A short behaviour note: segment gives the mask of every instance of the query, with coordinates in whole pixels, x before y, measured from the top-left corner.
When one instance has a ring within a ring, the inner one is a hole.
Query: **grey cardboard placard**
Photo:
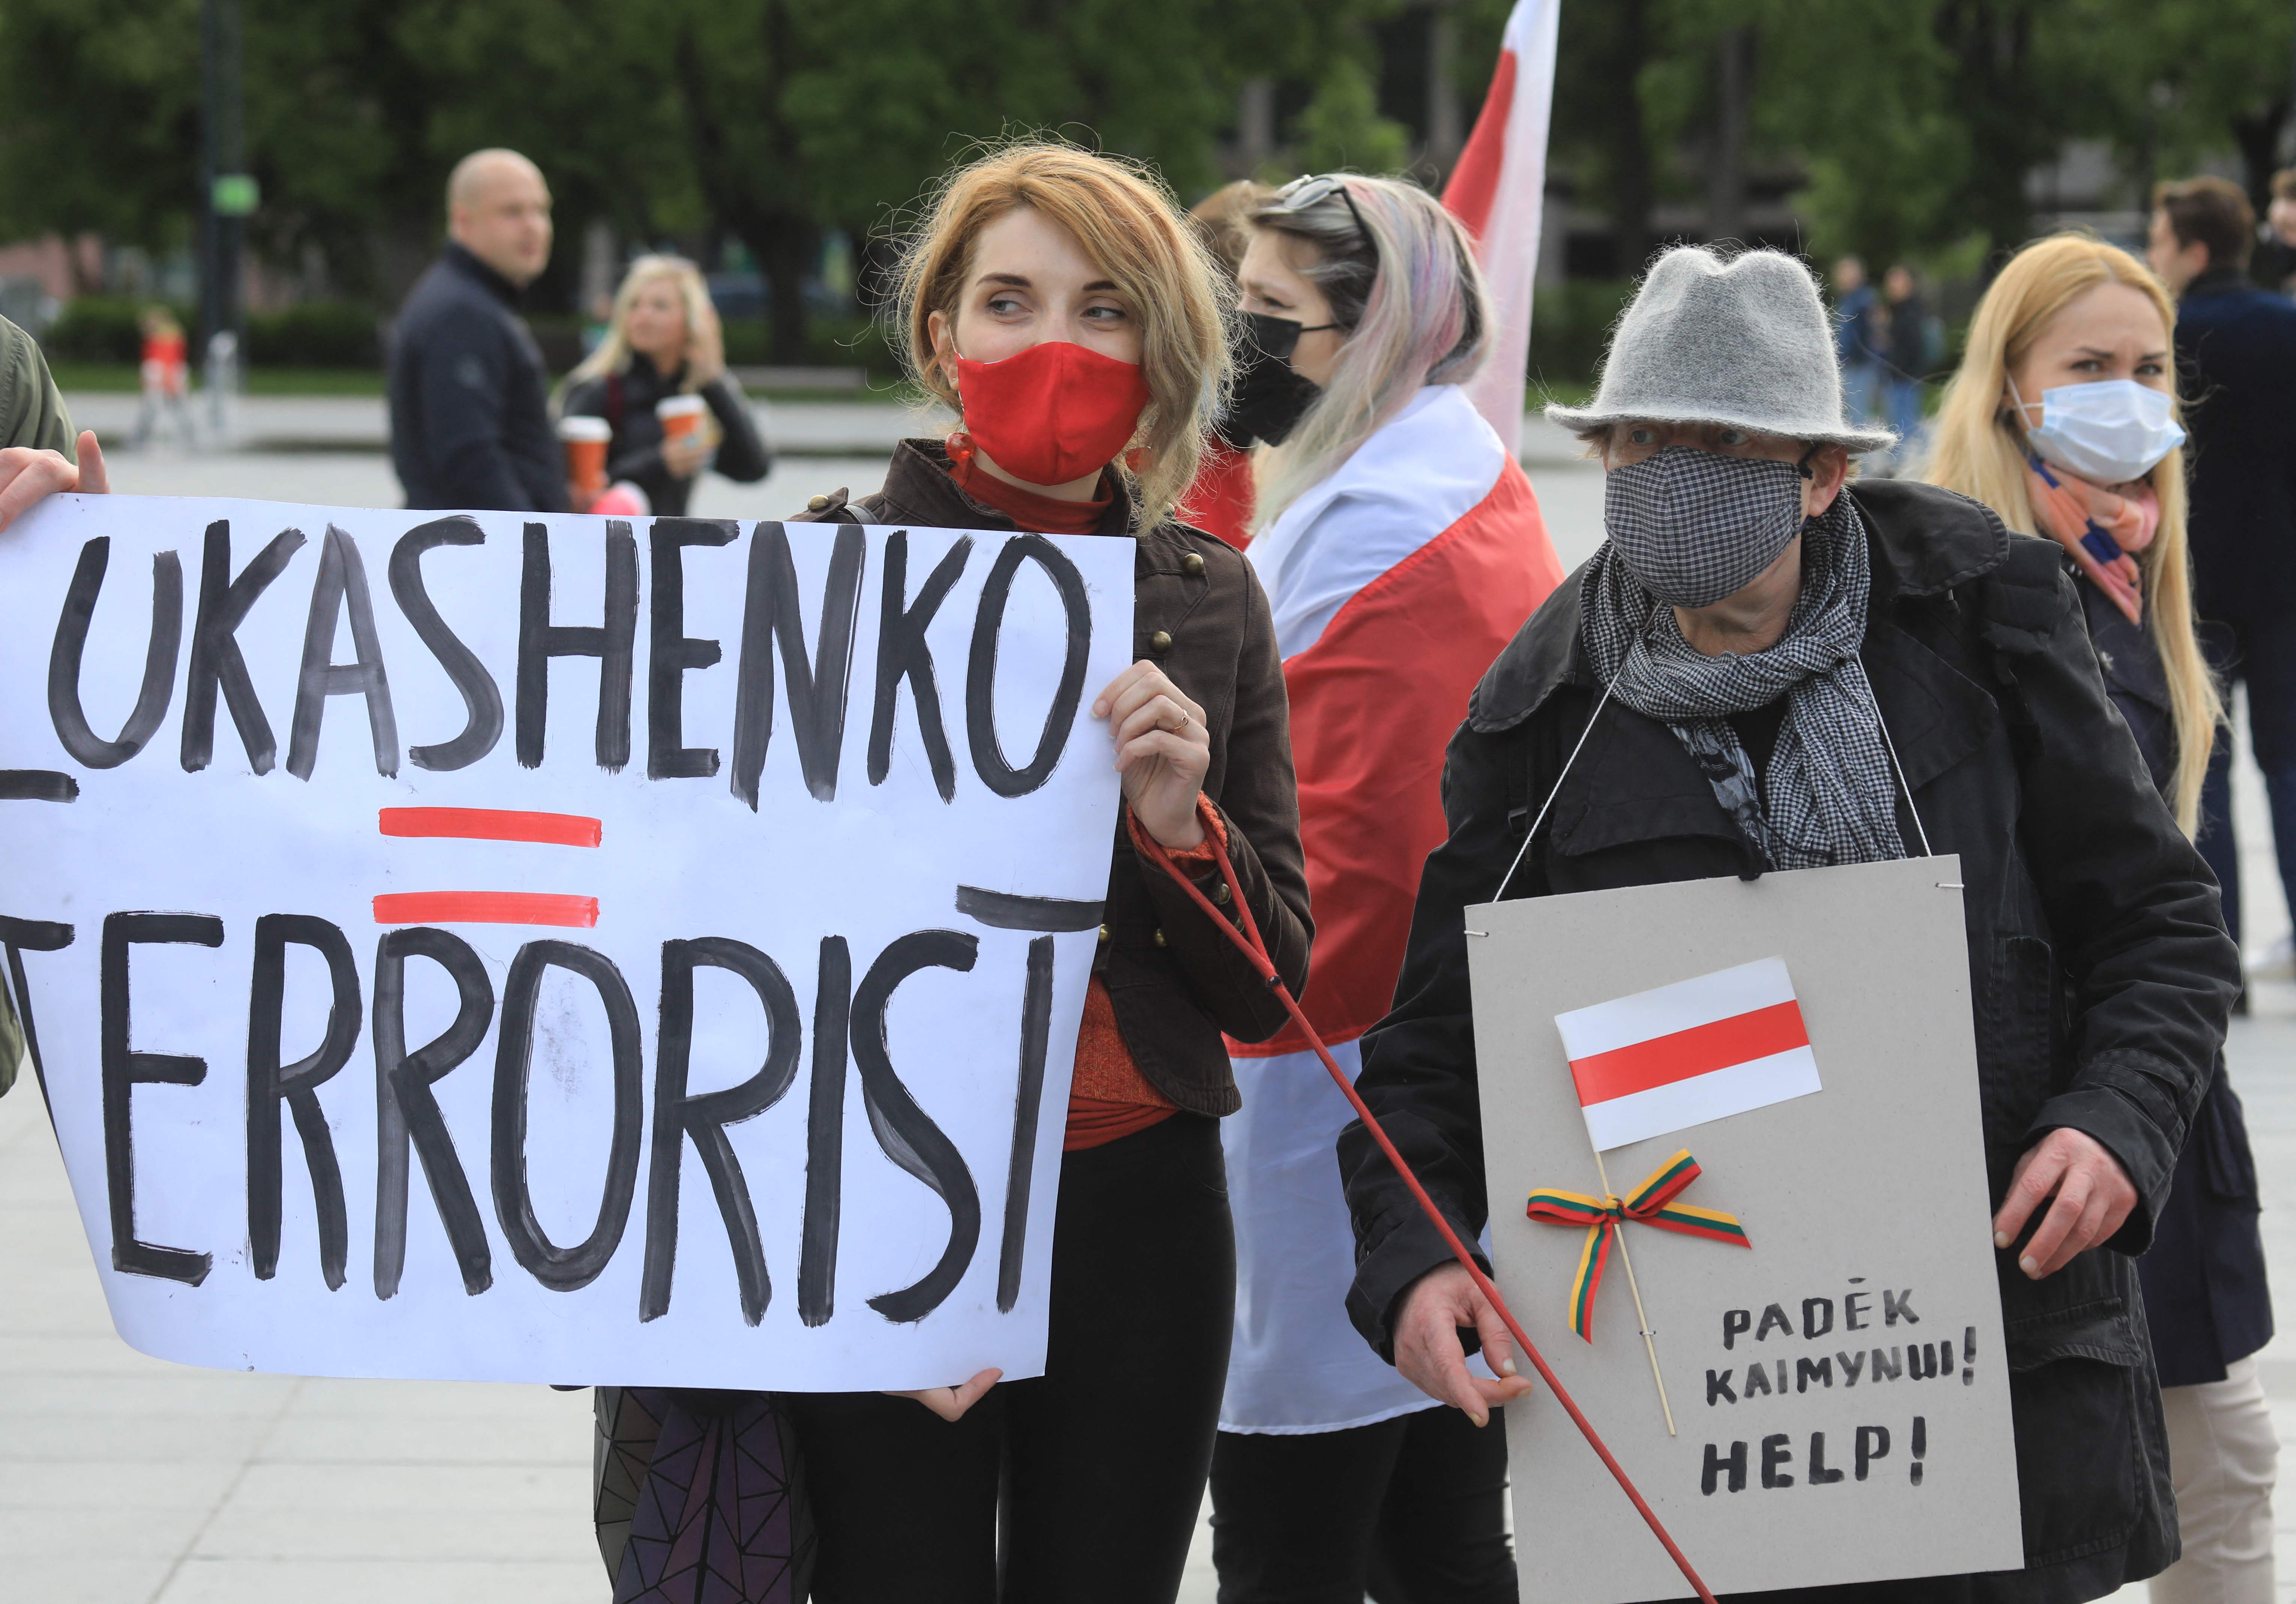
[[[1467,910],[1471,961],[1493,1256],[1509,1305],[1710,1588],[1718,1593],[2021,1567],[2019,1498],[1982,1143],[1958,858],[1941,856],[1506,902]],[[1620,1256],[1612,1252],[1587,1344],[1570,1330],[1567,1304],[1585,1232],[1525,1218],[1524,1199],[1538,1185],[1602,1193],[1554,1015],[1775,955],[1790,969],[1824,1090],[1604,1153],[1611,1190],[1623,1197],[1678,1150],[1688,1149],[1705,1172],[1679,1201],[1737,1215],[1752,1250],[1629,1223],[1624,1227],[1680,1435],[1669,1438]],[[1615,1604],[1686,1596],[1681,1576],[1543,1386],[1506,1412],[1518,1555],[1525,1604]]]

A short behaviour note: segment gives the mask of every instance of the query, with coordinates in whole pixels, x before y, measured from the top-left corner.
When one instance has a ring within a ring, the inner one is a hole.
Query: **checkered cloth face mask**
[[[1802,524],[1801,471],[1792,462],[1725,455],[1696,448],[1674,446],[1605,475],[1605,530],[1621,559],[1651,593],[1678,607],[1701,608],[1719,601],[1751,584],[1775,561]]]
[[[1783,638],[1761,652],[1707,657],[1686,643],[1671,608],[1660,604],[1629,569],[1615,544],[1599,551],[1581,579],[1582,638],[1592,667],[1626,706],[1668,724],[1706,776],[1720,803],[1775,868],[1790,869],[1893,859],[1906,855],[1896,816],[1897,783],[1880,729],[1878,708],[1859,659],[1871,582],[1866,530],[1849,498],[1843,496],[1805,534],[1800,591]],[[1788,707],[1761,783],[1727,715],[1767,706],[1784,696]]]

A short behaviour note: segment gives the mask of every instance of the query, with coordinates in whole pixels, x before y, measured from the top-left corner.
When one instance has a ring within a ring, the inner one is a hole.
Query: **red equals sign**
[[[434,891],[376,895],[372,903],[377,924],[484,923],[590,928],[598,922],[598,899],[578,895],[482,891]],[[384,807],[378,812],[380,834],[405,838],[446,838],[595,847],[601,844],[603,826],[597,818],[554,813],[462,807]]]

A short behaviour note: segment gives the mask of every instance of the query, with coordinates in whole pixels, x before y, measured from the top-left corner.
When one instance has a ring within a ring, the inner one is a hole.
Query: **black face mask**
[[[1253,313],[1242,314],[1246,331],[1231,405],[1216,430],[1233,449],[1245,449],[1256,440],[1274,445],[1283,443],[1321,390],[1292,369],[1289,360],[1301,335],[1311,331],[1297,321]],[[1336,328],[1337,324],[1324,324],[1316,330]]]

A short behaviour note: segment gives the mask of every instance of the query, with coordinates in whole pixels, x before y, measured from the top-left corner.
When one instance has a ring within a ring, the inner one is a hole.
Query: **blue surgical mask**
[[[2102,487],[2140,479],[2187,439],[2186,432],[2173,421],[2171,396],[2128,380],[2112,380],[2048,389],[2042,393],[2039,424],[2031,422],[2032,404],[2025,403],[2012,380],[2010,389],[2026,419],[2028,442],[2042,458]]]

